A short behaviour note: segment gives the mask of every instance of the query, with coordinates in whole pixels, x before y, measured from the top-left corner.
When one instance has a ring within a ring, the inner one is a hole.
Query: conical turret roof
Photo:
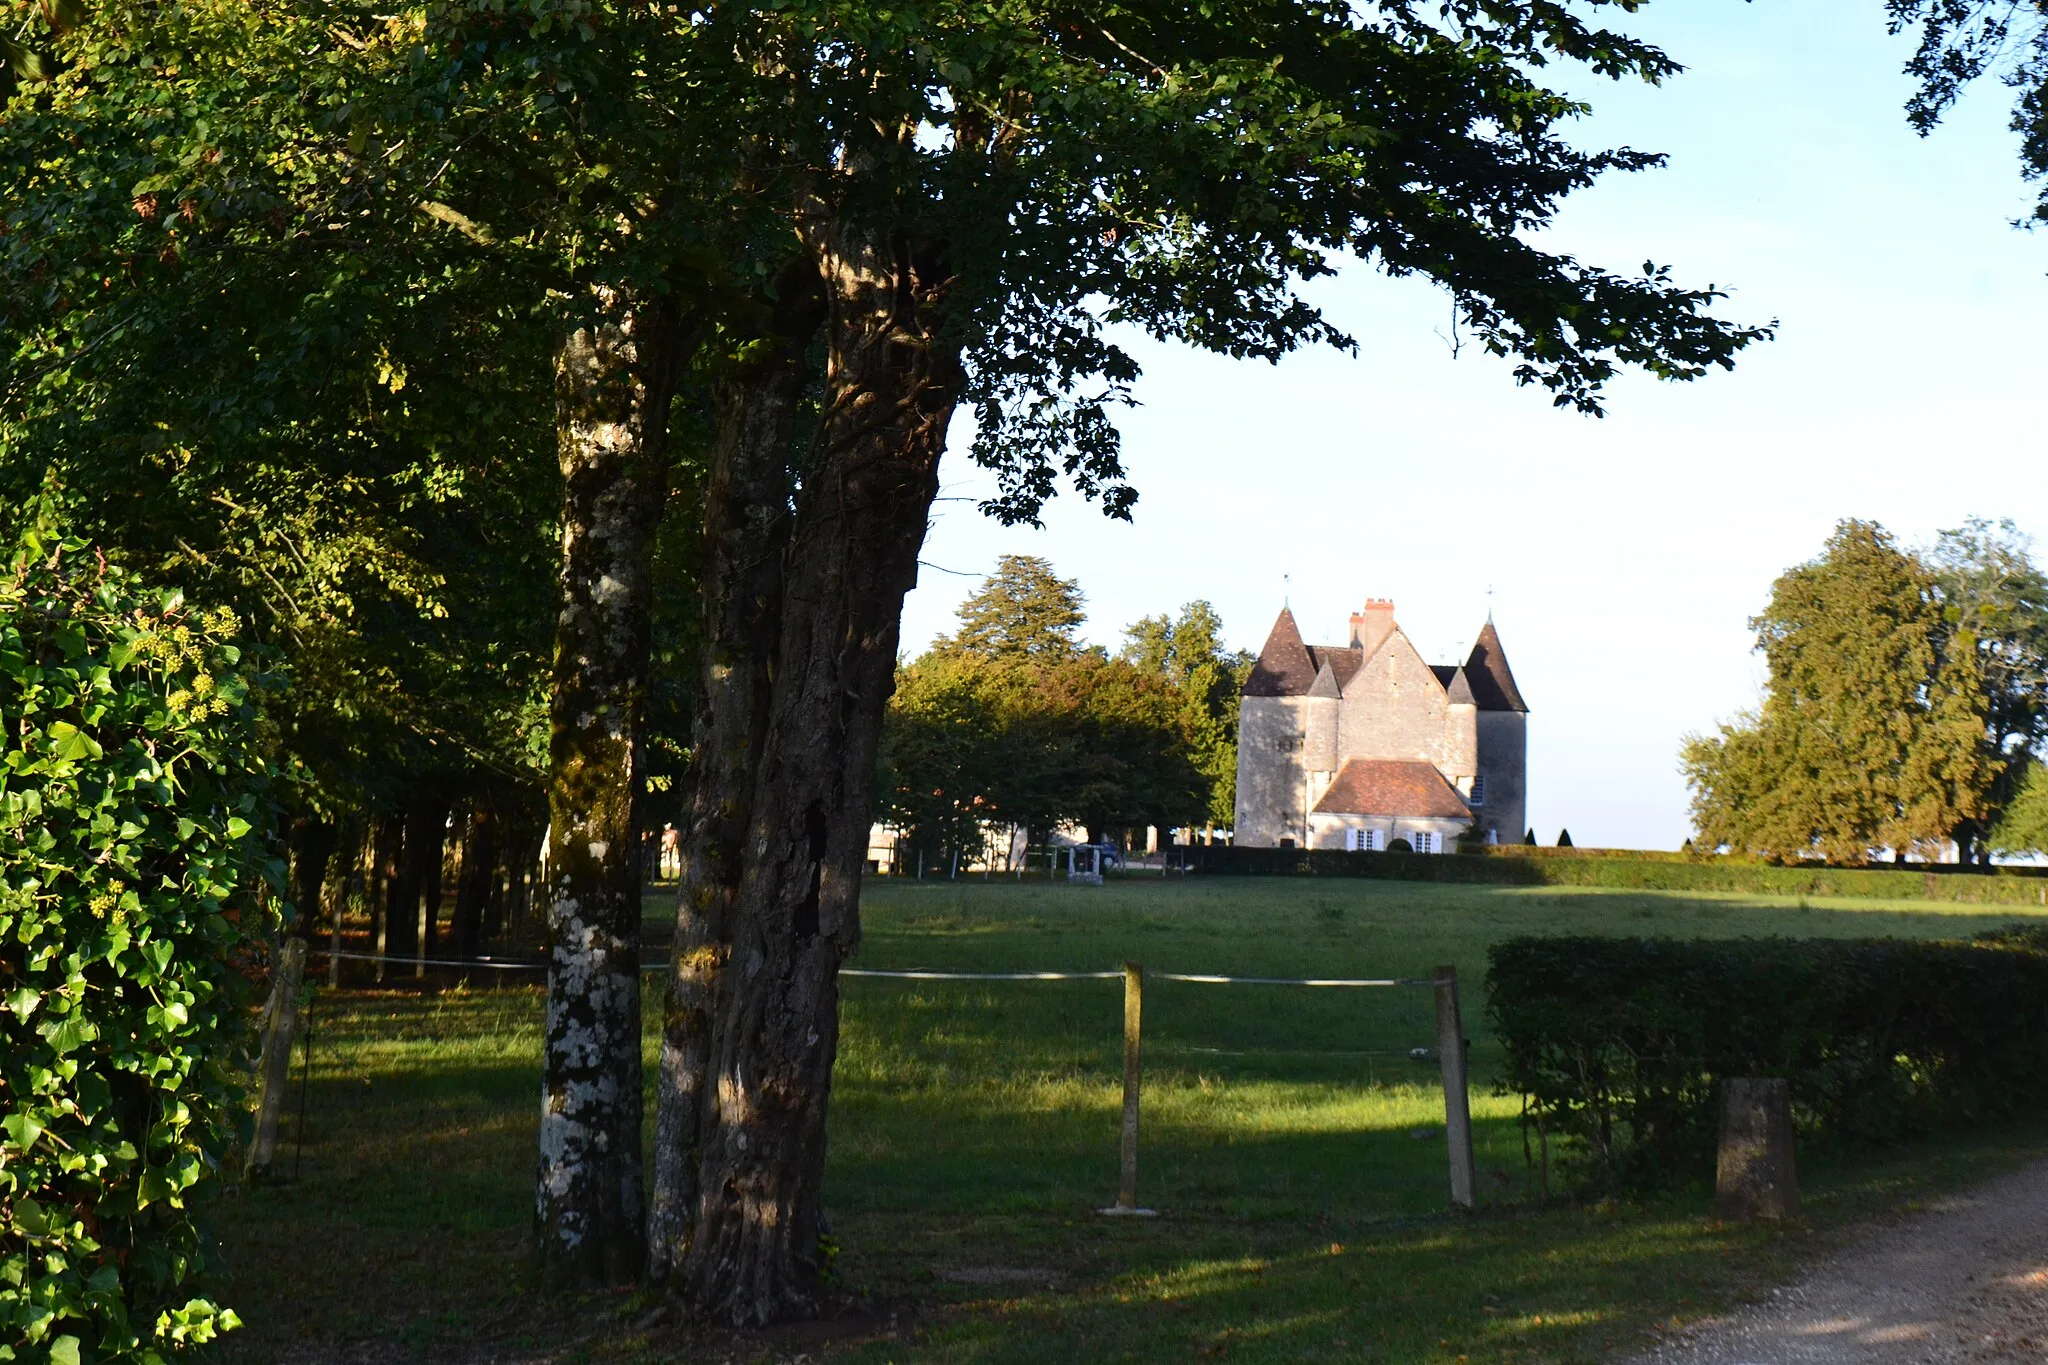
[[[1307,693],[1316,681],[1318,671],[1303,640],[1290,609],[1283,607],[1243,688],[1243,696],[1298,696]]]
[[[1463,670],[1475,702],[1480,710],[1527,712],[1528,708],[1519,692],[1508,664],[1493,622],[1489,619],[1481,630]]]

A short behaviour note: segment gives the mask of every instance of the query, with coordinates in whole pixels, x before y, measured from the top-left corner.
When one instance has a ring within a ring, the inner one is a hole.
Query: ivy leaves
[[[267,681],[247,671],[232,612],[197,612],[86,555],[83,543],[28,531],[0,580],[0,1320],[19,1360],[164,1362],[235,1324],[233,1314],[189,1292],[202,1258],[191,1207],[220,1151],[239,1090],[237,1058],[245,984],[228,960],[264,875],[265,770],[254,754],[253,692]]]

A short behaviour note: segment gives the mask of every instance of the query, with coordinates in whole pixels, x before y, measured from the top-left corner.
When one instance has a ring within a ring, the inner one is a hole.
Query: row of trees
[[[969,456],[997,474],[990,514],[1029,523],[1061,482],[1130,514],[1114,419],[1139,374],[1111,327],[1266,361],[1309,343],[1350,344],[1300,293],[1345,254],[1444,286],[1475,336],[1558,402],[1591,412],[1619,366],[1684,380],[1728,364],[1766,331],[1715,318],[1716,291],[1681,288],[1664,268],[1619,275],[1543,249],[1540,234],[1567,193],[1659,158],[1567,141],[1582,102],[1537,80],[1556,61],[1655,83],[1678,69],[1663,51],[1547,1],[1357,7],[1282,0],[1085,12],[1054,2],[679,7],[594,0],[432,0],[396,7],[307,0],[5,0],[0,33],[0,507],[66,526],[205,609],[228,605],[291,680],[263,709],[261,743],[281,775],[302,908],[369,847],[389,939],[435,889],[442,812],[460,810],[467,868],[523,866],[546,813],[550,958],[537,1208],[541,1262],[555,1281],[665,1280],[694,1314],[753,1323],[817,1310],[827,1293],[819,1232],[838,967],[859,941],[858,889],[900,620],[955,412],[975,417]],[[672,800],[686,848],[649,1173],[643,1170],[638,831],[654,799]]]
[[[1121,655],[1082,645],[1083,599],[1077,583],[1058,578],[1043,559],[1007,554],[984,585],[959,608],[959,629],[902,669],[884,726],[878,814],[903,832],[905,857],[982,850],[993,830],[1023,827],[1043,835],[1066,823],[1083,825],[1093,839],[1129,827],[1172,827],[1230,820],[1234,799],[1237,694],[1252,659],[1222,646],[1220,620],[1207,602],[1188,603],[1177,617],[1148,617],[1129,628]]]
[[[1817,559],[1789,570],[1775,582],[1769,607],[1751,622],[1768,669],[1762,705],[1711,735],[1689,738],[1682,753],[1699,841],[1778,858],[1863,863],[1884,850],[1934,860],[1952,846],[1959,861],[1988,862],[1993,853],[2047,852],[2040,745],[2048,736],[2048,579],[2032,561],[2029,544],[2009,522],[1972,521],[1915,554],[1873,522],[1841,522]]]

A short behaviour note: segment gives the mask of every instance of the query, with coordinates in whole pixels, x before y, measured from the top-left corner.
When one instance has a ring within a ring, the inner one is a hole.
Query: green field
[[[1521,933],[1955,936],[2009,922],[2021,911],[1928,903],[1306,879],[1190,879],[1083,888],[981,881],[870,883],[860,967],[1095,971],[1136,959],[1152,970],[1275,976],[1417,976],[1450,962],[1466,981],[1482,1210],[1450,1217],[1436,1068],[1406,1055],[1434,1041],[1428,990],[1334,990],[1151,982],[1145,995],[1146,1089],[1141,1195],[1159,1219],[1101,1219],[1116,1191],[1122,988],[1114,981],[983,983],[847,980],[827,1191],[843,1283],[872,1300],[872,1312],[831,1329],[733,1342],[636,1323],[648,1304],[628,1294],[552,1308],[523,1292],[538,1074],[539,993],[531,988],[335,994],[319,1001],[300,1179],[231,1193],[215,1209],[232,1278],[224,1294],[249,1323],[230,1355],[249,1360],[441,1356],[624,1360],[789,1358],[946,1362],[1153,1360],[1567,1361],[1593,1359],[1754,1291],[1848,1218],[2048,1152],[2048,1127],[1892,1152],[1849,1167],[1803,1166],[1808,1221],[1787,1230],[1726,1228],[1706,1218],[1703,1191],[1644,1206],[1545,1204],[1511,1097],[1491,1094],[1497,1055],[1482,1013],[1485,946]],[[297,1131],[287,1124],[283,1167],[292,1170]],[[650,897],[650,932],[665,918],[661,897]]]

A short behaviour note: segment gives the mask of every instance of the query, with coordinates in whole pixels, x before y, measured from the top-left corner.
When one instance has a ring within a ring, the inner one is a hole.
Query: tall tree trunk
[[[878,732],[894,674],[902,600],[913,585],[951,412],[964,382],[957,349],[937,339],[937,309],[947,281],[943,253],[901,239],[850,243],[826,236],[830,226],[814,219],[813,248],[828,287],[831,321],[825,407],[800,498],[784,573],[781,620],[743,847],[744,863],[730,918],[729,965],[720,988],[698,1145],[698,1209],[683,1270],[683,1293],[692,1310],[717,1320],[748,1325],[814,1313],[824,1301],[819,1246],[826,1110],[837,1037],[837,972],[859,940],[858,888],[867,848]]]
[[[446,801],[425,787],[415,787],[409,796],[403,819],[398,869],[386,901],[389,922],[385,949],[394,960],[417,959],[425,954],[427,947],[423,921],[423,909],[429,883],[439,881],[441,848],[447,811]]]
[[[456,953],[463,958],[474,958],[478,952],[488,906],[499,869],[497,842],[498,824],[493,797],[482,794],[472,802],[463,826],[460,868],[452,927]]]
[[[423,958],[438,957],[440,911],[444,896],[448,840],[449,803],[445,799],[436,803],[431,828],[420,831],[425,845],[421,851],[421,905],[419,915],[420,953]]]
[[[311,939],[321,910],[321,892],[336,845],[338,831],[332,822],[305,815],[294,822],[290,835],[291,869],[291,893],[296,919],[290,931],[296,936]]]
[[[403,846],[404,821],[400,815],[387,815],[378,821],[373,856],[372,882],[368,898],[372,914],[371,950],[376,959],[374,966],[375,980],[380,983],[385,979],[387,964],[384,959],[391,950],[394,899],[399,893],[399,871]]]
[[[770,670],[780,630],[783,558],[790,534],[796,424],[807,381],[802,358],[824,314],[820,283],[807,260],[779,273],[766,344],[717,384],[718,425],[705,494],[701,590],[704,612],[690,790],[681,835],[678,917],[663,1019],[663,1042],[657,1091],[652,1199],[648,1224],[648,1278],[662,1282],[681,1263],[698,1201],[696,1169],[711,1037],[729,941],[730,912],[741,883],[755,772],[768,722]]]
[[[642,779],[639,729],[649,655],[652,538],[668,487],[667,428],[679,346],[674,311],[607,297],[609,312],[566,335],[555,358],[558,454],[564,482],[560,582],[551,701],[549,959],[537,1212],[543,1273],[554,1284],[618,1283],[637,1277],[644,1265],[639,937],[641,888],[634,807]]]

